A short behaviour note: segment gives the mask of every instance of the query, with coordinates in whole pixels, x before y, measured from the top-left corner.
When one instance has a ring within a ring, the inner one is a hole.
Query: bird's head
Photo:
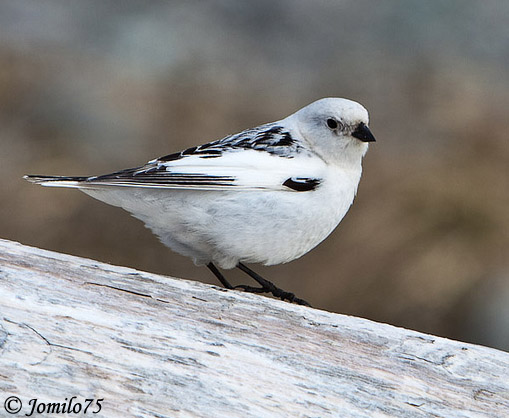
[[[288,117],[311,149],[323,159],[330,163],[342,163],[351,162],[355,164],[359,163],[367,150],[369,141],[374,143],[375,139],[368,127],[369,119],[367,110],[357,102],[340,98],[325,98],[314,102]]]

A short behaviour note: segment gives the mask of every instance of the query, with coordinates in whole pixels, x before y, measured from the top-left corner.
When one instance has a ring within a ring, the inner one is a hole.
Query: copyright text
[[[33,398],[28,401],[23,409],[23,403],[19,397],[15,396],[10,396],[4,400],[4,408],[6,412],[13,415],[24,412],[24,416],[30,417],[40,414],[96,414],[100,412],[102,407],[103,398],[97,399],[96,398],[79,400],[76,395],[69,398],[65,397],[63,401],[57,402],[45,402],[37,398]]]

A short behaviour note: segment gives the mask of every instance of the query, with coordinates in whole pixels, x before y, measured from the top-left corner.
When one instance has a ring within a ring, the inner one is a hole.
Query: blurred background
[[[509,29],[509,2],[492,0],[420,1],[314,0],[204,1],[0,0],[0,237],[25,244],[163,274],[217,284],[210,272],[167,250],[142,224],[125,212],[92,199],[76,191],[36,187],[22,180],[22,174],[93,175],[139,165],[150,159],[281,118],[319,98],[333,95],[360,101],[371,113],[371,129],[377,138],[364,160],[364,172],[354,206],[334,233],[311,253],[289,264],[267,268],[253,266],[259,273],[321,309],[359,316],[417,330],[509,350]],[[232,282],[249,282],[240,272],[229,271]]]

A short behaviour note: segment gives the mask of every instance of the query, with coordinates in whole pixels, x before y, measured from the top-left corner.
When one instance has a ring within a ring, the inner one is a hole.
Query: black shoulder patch
[[[316,189],[320,183],[319,179],[306,178],[302,178],[290,178],[285,181],[283,185],[293,190],[301,192],[307,191],[311,191]]]

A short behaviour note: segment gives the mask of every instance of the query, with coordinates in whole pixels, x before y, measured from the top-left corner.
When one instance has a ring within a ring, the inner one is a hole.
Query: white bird
[[[227,288],[240,288],[250,292],[271,293],[277,297],[303,304],[308,303],[278,288],[249,269],[244,263],[281,264],[297,259],[315,247],[336,228],[354,201],[361,175],[361,161],[374,137],[368,127],[368,113],[364,107],[354,101],[338,98],[323,98],[279,121],[262,125],[218,140],[155,159],[142,166],[105,175],[88,177],[24,176],[28,181],[46,186],[77,188],[87,194],[108,204],[121,207],[143,222],[167,246],[176,252],[192,258],[197,265],[206,265]],[[232,286],[215,266],[225,269],[239,268],[257,281],[262,287]]]

